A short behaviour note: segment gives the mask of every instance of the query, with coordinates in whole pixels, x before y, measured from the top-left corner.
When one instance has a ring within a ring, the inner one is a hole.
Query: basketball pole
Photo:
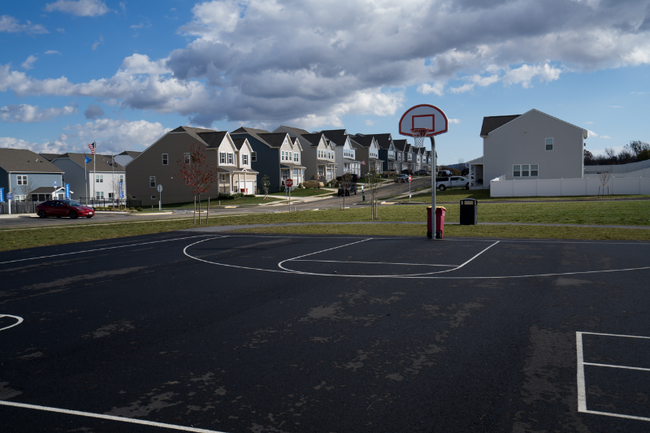
[[[436,239],[436,170],[437,166],[435,146],[435,140],[434,136],[430,136],[432,157],[432,167],[431,174],[432,178],[431,182],[432,186],[432,196],[431,200],[432,206],[431,222],[431,226],[432,240]]]

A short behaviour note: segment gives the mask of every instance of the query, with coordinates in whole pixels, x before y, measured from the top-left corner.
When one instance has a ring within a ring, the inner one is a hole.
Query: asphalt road
[[[80,225],[110,223],[124,221],[139,221],[147,219],[169,219],[183,217],[183,214],[170,214],[142,213],[128,214],[99,211],[92,219],[84,218],[73,219],[67,218],[53,218],[41,219],[35,214],[20,214],[13,218],[0,218],[0,228],[21,228],[39,226],[57,226]],[[212,209],[209,215],[232,215],[254,213],[269,213],[289,210],[289,204],[268,206],[244,206],[234,209]],[[301,203],[299,199],[291,204],[291,210],[332,209],[338,209],[341,205],[341,198],[334,197]],[[379,189],[378,198],[385,198],[408,192],[408,184],[387,183]],[[345,198],[344,206],[354,206],[362,202],[363,197],[359,189],[359,193]],[[430,180],[426,178],[414,178],[411,186],[413,189],[420,188],[430,184]],[[365,199],[370,200],[369,194]]]
[[[0,430],[4,432],[161,432],[166,431],[251,432],[646,432],[650,426],[650,328],[648,324],[650,243],[491,240],[334,237],[221,235],[193,230],[173,233],[0,253]]]

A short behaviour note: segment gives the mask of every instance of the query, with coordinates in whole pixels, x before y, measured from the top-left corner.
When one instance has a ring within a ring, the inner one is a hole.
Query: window
[[[156,186],[156,176],[150,176],[149,179],[150,186],[151,188],[155,188]]]
[[[538,176],[538,165],[531,165],[531,176]]]
[[[17,178],[17,185],[27,185],[28,183],[28,176],[26,175],[18,175]]]
[[[226,154],[225,152],[221,152],[220,155],[220,162],[221,164],[225,164],[226,162]]]
[[[252,152],[251,157],[251,162],[257,162],[257,156],[256,152]]]
[[[294,153],[294,162],[299,162],[299,153]]]
[[[539,164],[518,164],[513,166],[513,177],[535,177],[539,176]]]
[[[553,146],[554,142],[553,138],[546,138],[545,141],[545,148],[548,152],[549,151],[553,150]]]
[[[168,155],[167,153],[163,153],[162,156],[162,165],[168,165]]]
[[[225,174],[221,174],[221,180],[222,182],[226,182],[227,178],[227,175]]]
[[[189,162],[190,164],[190,154],[191,153],[187,152],[183,154],[184,159],[184,163],[188,164]]]
[[[151,197],[152,200],[155,200],[156,198],[155,194],[154,196],[153,194]]]
[[[243,154],[242,157],[242,164],[244,165],[248,165],[249,163],[249,159],[247,154]]]
[[[111,199],[115,198],[114,197],[114,193],[113,192],[109,192],[108,194],[108,198]]]
[[[234,161],[234,157],[233,153],[228,153],[227,155],[228,159],[226,160],[228,160],[228,164],[231,164],[235,163],[232,161]]]
[[[104,199],[104,192],[102,191],[96,191],[96,197],[94,198],[99,199]]]
[[[96,183],[103,183],[103,175],[97,175],[95,176],[96,178]]]

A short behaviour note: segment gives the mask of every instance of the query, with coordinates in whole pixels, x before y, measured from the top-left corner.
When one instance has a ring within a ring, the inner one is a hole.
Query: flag
[[[88,145],[88,146],[91,151],[92,155],[95,155],[96,147],[96,143],[94,142],[89,144]]]
[[[87,164],[93,160],[87,156],[85,156],[85,164]]]

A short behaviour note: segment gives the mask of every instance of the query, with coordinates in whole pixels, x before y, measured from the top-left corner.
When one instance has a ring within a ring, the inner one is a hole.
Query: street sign
[[[293,181],[292,179],[289,179],[285,180],[285,183],[286,187],[292,187],[293,185]]]
[[[13,194],[14,193],[11,192],[7,193],[7,200],[13,200]]]
[[[158,184],[157,186],[157,190],[158,192],[162,192],[163,191],[163,187],[162,184]]]
[[[410,183],[412,179],[410,174],[409,175],[408,180]]]

